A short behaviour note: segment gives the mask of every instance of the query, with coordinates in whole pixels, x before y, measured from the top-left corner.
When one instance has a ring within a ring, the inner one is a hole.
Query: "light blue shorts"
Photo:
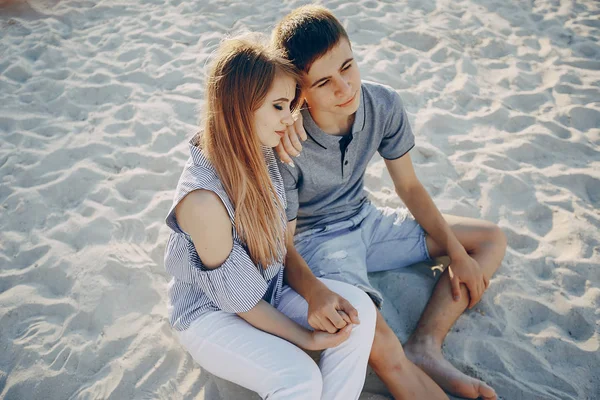
[[[373,300],[377,307],[381,308],[383,301],[382,294],[371,286],[367,273],[397,269],[419,262],[431,260],[425,241],[426,233],[406,208],[393,209],[388,207],[377,208],[367,201],[361,208],[358,214],[347,220],[334,223],[324,227],[311,229],[296,235],[294,245],[317,277],[342,281],[357,286],[366,292]]]

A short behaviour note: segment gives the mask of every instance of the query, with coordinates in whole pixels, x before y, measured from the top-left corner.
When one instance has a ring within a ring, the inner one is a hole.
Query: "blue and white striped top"
[[[172,231],[165,250],[165,266],[168,273],[173,277],[169,284],[169,317],[171,325],[178,331],[187,329],[193,320],[207,312],[221,310],[226,312],[237,313],[250,311],[262,298],[276,307],[280,299],[283,282],[283,266],[284,254],[280,254],[279,261],[270,265],[265,269],[253,263],[245,246],[237,234],[234,221],[235,210],[211,163],[199,148],[194,145],[195,137],[189,145],[191,155],[184,168],[176,189],[173,204],[166,219],[166,223]],[[175,207],[190,192],[199,189],[210,190],[218,195],[225,206],[233,226],[233,247],[228,257],[219,268],[212,269],[204,268],[190,236],[179,227],[175,215]],[[284,187],[272,149],[264,148],[263,152],[276,193],[285,208],[286,204]],[[285,227],[287,220],[282,212],[282,223]]]

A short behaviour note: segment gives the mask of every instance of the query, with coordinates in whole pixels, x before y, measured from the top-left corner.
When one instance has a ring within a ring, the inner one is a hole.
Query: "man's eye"
[[[283,111],[283,107],[281,105],[277,104],[273,106],[276,108],[276,109],[281,111],[282,109]]]
[[[317,86],[318,87],[322,87],[326,85],[328,83],[329,83],[328,79],[327,81],[325,81]]]
[[[348,69],[352,66],[352,63],[347,64],[346,66],[344,66],[342,70],[344,71]]]

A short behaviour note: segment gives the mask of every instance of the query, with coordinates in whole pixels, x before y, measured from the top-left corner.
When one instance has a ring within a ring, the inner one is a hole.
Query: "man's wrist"
[[[453,262],[457,262],[469,256],[467,252],[463,246],[458,243],[457,245],[447,250],[448,255],[452,261]]]
[[[304,297],[306,301],[310,304],[315,298],[319,297],[324,293],[329,290],[325,284],[316,278],[314,282],[309,288],[306,292]]]

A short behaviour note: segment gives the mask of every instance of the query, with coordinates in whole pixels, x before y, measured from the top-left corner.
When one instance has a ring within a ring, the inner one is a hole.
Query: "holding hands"
[[[352,330],[353,325],[349,324],[342,329],[335,333],[331,333],[318,330],[312,331],[310,335],[310,339],[307,345],[303,346],[306,350],[310,350],[315,351],[335,347],[347,340]]]
[[[345,299],[338,294],[325,287],[315,289],[315,290],[307,300],[309,305],[308,314],[308,323],[316,330],[326,332],[333,334],[344,328],[353,324],[360,324],[357,310]]]
[[[350,335],[354,324],[360,324],[358,316],[358,311],[345,299],[336,293],[325,287],[316,289],[307,300],[309,305],[308,314],[308,322],[315,330],[311,332],[309,342],[303,347],[308,350],[321,350],[337,346],[346,340]]]

